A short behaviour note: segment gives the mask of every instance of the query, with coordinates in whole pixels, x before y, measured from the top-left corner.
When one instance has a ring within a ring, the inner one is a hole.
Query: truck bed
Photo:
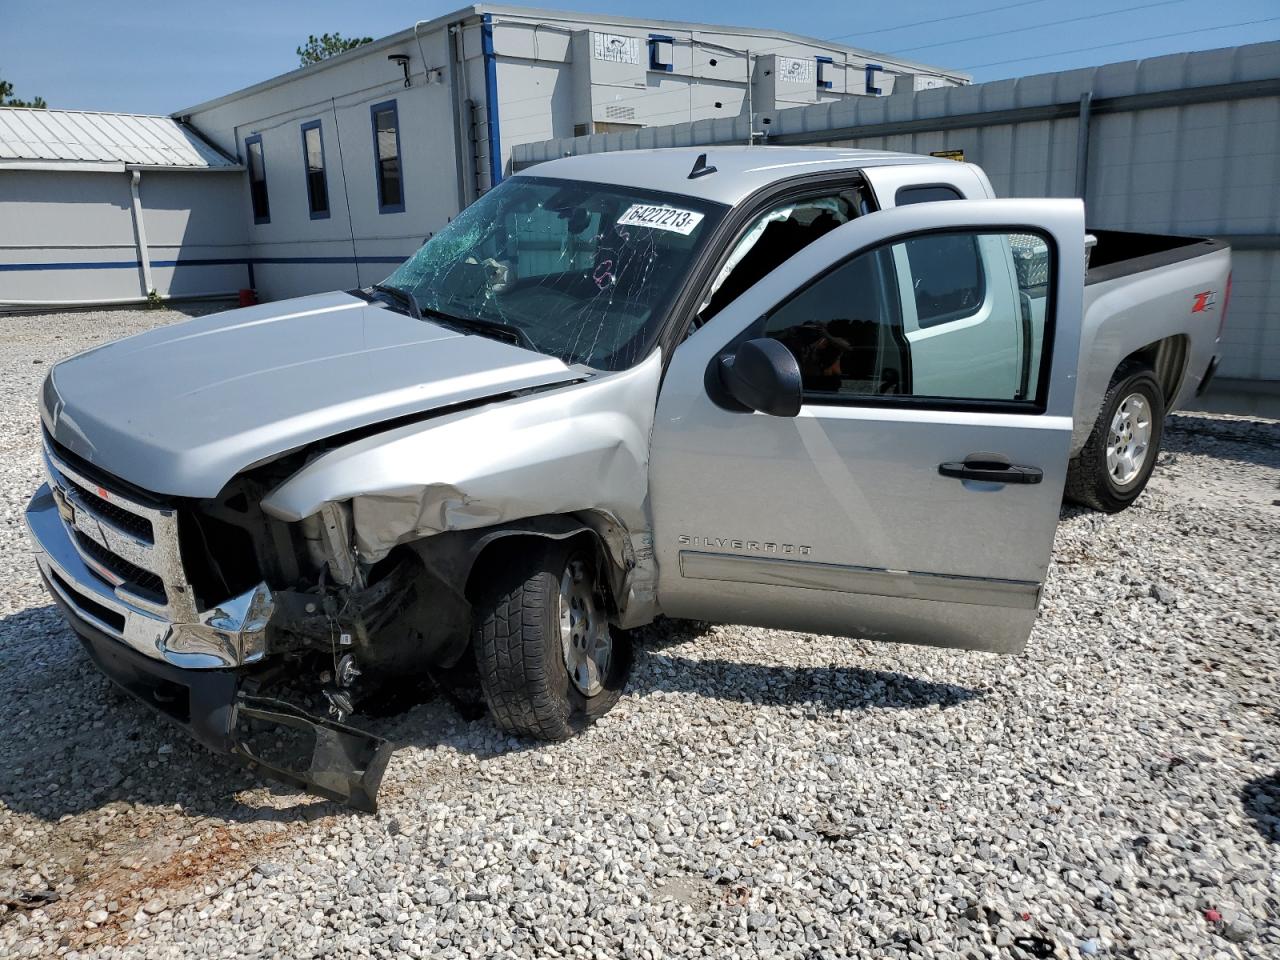
[[[1103,282],[1191,259],[1228,246],[1225,242],[1203,238],[1112,230],[1100,230],[1088,229],[1088,233],[1097,239],[1089,255],[1086,285]]]
[[[1080,377],[1074,416],[1072,455],[1082,449],[1096,420],[1102,400],[1119,362],[1140,352],[1157,371],[1166,389],[1166,410],[1175,410],[1189,402],[1205,381],[1218,348],[1219,329],[1226,303],[1230,266],[1230,245],[1210,239],[1110,230],[1088,230],[1097,241],[1089,253],[1084,302],[1084,322],[1081,330]]]

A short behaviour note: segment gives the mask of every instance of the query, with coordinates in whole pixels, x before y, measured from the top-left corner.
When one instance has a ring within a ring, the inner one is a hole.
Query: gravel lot
[[[110,691],[47,602],[27,551],[20,513],[38,480],[36,390],[51,361],[95,343],[177,318],[175,312],[113,311],[0,319],[0,728],[0,956],[225,957],[483,956],[641,958],[696,956],[1019,958],[1034,956],[1025,937],[1045,938],[1053,957],[1280,957],[1280,422],[1197,416],[1171,418],[1159,471],[1138,506],[1115,518],[1066,509],[1039,624],[1025,655],[1016,658],[899,647],[737,627],[698,632],[685,625],[651,627],[623,702],[587,734],[557,746],[510,741],[486,719],[466,723],[445,701],[427,702],[376,727],[400,743],[384,782],[379,815],[366,816],[271,785],[189,743],[141,706]]]

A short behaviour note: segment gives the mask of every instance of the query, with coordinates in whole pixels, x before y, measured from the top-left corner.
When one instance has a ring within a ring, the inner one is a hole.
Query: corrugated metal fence
[[[756,143],[819,144],[922,153],[957,150],[986,170],[999,196],[1084,196],[1092,227],[1215,236],[1230,240],[1234,249],[1234,281],[1221,377],[1280,381],[1280,41],[1135,61],[969,86],[857,99],[755,116]],[[516,146],[513,158],[516,169],[565,155],[657,147],[748,143],[751,131],[746,116]]]

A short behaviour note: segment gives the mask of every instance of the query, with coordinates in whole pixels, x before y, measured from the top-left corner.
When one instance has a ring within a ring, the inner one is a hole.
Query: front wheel
[[[484,696],[497,725],[508,732],[550,740],[564,740],[606,713],[619,699],[630,669],[630,650],[624,633],[609,629],[605,593],[594,552],[579,543],[556,543],[514,553],[496,569],[489,591],[476,607],[475,655]]]
[[[1085,446],[1069,466],[1065,493],[1069,500],[1108,513],[1116,513],[1129,507],[1145,489],[1155,465],[1162,437],[1165,408],[1163,393],[1151,370],[1145,367],[1121,369],[1106,393],[1099,416]]]

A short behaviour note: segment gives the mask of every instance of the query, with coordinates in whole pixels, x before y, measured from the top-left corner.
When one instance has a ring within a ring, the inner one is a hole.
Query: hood
[[[104,345],[56,364],[46,378],[40,403],[44,425],[59,443],[109,473],[154,493],[194,497],[212,497],[241,470],[329,436],[389,420],[518,390],[581,379],[560,360],[482,336],[462,334],[345,293],[329,293],[200,317]]]

